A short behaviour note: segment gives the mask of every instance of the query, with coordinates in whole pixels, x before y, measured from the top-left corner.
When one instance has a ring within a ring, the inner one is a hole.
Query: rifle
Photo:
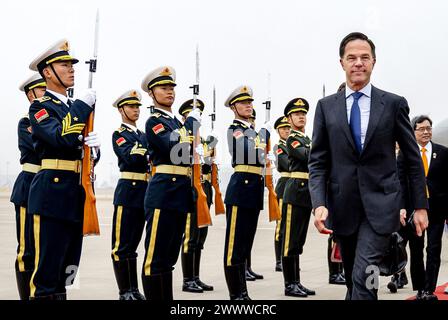
[[[202,171],[200,158],[196,151],[196,147],[201,143],[200,138],[200,133],[198,129],[194,138],[193,145],[193,167],[192,182],[196,197],[197,224],[199,228],[208,226],[212,224],[211,218],[207,201],[206,195],[202,187]],[[198,46],[196,49],[196,83],[189,88],[193,89],[193,108],[197,108],[197,97],[199,93],[199,57]]]
[[[269,194],[269,202],[268,200],[269,208],[269,221],[277,220],[281,220],[281,214],[279,208],[277,197],[273,184],[272,173],[272,168],[271,161],[267,157],[268,153],[271,151],[270,140],[269,138],[266,145],[265,156],[265,185],[268,190]],[[266,101],[262,103],[266,106],[266,122],[270,121],[270,113],[271,105],[270,96]],[[270,80],[268,77],[268,82]]]
[[[100,234],[96,203],[96,199],[93,185],[95,180],[94,163],[97,156],[95,149],[84,145],[83,148],[83,154],[84,154],[82,162],[81,179],[81,183],[85,192],[84,210],[83,229],[83,235],[98,235]],[[89,77],[88,88],[92,88],[93,79],[93,75],[96,71],[97,57],[98,33],[99,21],[99,13],[97,10],[96,19],[93,58],[86,62],[89,66]],[[90,114],[82,135],[87,136],[89,132],[93,132],[94,118],[94,110]]]
[[[215,191],[214,203],[215,207],[215,215],[224,214],[225,212],[225,207],[222,198],[222,194],[220,190],[219,182],[218,169],[217,164],[212,160],[211,171],[211,183]],[[214,113],[210,114],[211,118],[211,127],[213,133],[214,127],[214,122],[216,119],[216,91],[214,86],[213,91],[213,112]],[[217,158],[216,157],[216,146],[213,150],[213,159]]]

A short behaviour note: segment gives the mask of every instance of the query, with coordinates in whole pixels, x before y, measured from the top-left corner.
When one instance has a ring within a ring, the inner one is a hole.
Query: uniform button
[[[304,183],[302,181],[301,186],[304,186]]]
[[[134,186],[137,184],[135,183],[137,182],[133,181],[132,184]]]
[[[248,184],[248,180],[245,180],[245,184]]]
[[[141,143],[140,145],[139,143],[139,147],[142,147]]]
[[[54,180],[55,183],[58,183],[59,182],[59,178],[57,177],[55,177]]]
[[[174,182],[177,180],[175,179],[177,178],[173,177],[172,180]]]

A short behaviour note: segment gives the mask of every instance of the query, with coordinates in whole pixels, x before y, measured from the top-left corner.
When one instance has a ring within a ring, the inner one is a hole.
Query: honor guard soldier
[[[289,170],[289,165],[288,154],[286,145],[286,141],[290,133],[291,127],[286,116],[281,116],[274,122],[274,128],[277,132],[280,138],[278,143],[273,148],[276,160],[275,161],[277,170],[281,175],[281,176],[276,185],[275,192],[276,192],[279,205],[280,212],[282,212],[283,202],[283,196],[286,183],[290,175]],[[276,260],[275,271],[282,272],[281,256],[283,236],[281,229],[281,220],[277,220],[276,224],[274,245],[275,251],[275,256]]]
[[[96,134],[92,132],[86,139],[81,134],[96,99],[95,91],[89,89],[83,97],[73,102],[66,97],[66,90],[74,85],[74,70],[73,65],[79,61],[69,54],[69,43],[65,40],[61,40],[39,55],[30,65],[30,69],[39,72],[47,83],[47,90],[43,97],[34,100],[29,111],[35,149],[41,159],[41,170],[35,175],[30,188],[28,211],[34,221],[35,265],[30,284],[31,288],[30,299],[66,300],[66,286],[73,279],[78,267],[81,253],[82,241],[83,211],[85,195],[80,182],[80,167],[83,143],[95,148],[99,148],[99,141]]]
[[[252,269],[251,266],[251,253],[254,239],[252,239],[252,242],[249,247],[249,250],[246,261],[246,266],[245,275],[246,281],[254,281],[258,279],[264,279],[263,275],[255,273]],[[256,127],[256,111],[254,107],[253,108],[252,113],[249,119],[249,122],[253,128],[254,130]]]
[[[171,107],[175,98],[175,70],[170,67],[160,67],[149,73],[142,82],[142,88],[153,100],[155,106],[154,112],[146,122],[146,133],[150,158],[153,165],[153,176],[149,184],[145,195],[146,229],[145,249],[146,249],[142,278],[143,286],[146,299],[157,300],[172,300],[172,271],[179,255],[187,216],[193,209],[193,194],[191,176],[191,163],[190,154],[193,138],[200,125],[201,115],[198,107],[191,111],[183,124],[173,115]]]
[[[264,191],[264,179],[262,174],[265,161],[265,152],[266,142],[269,137],[268,125],[263,125],[258,135],[249,122],[253,108],[252,104],[253,98],[252,89],[244,85],[235,89],[226,100],[225,105],[234,112],[235,118],[228,130],[227,134],[229,150],[232,157],[232,166],[234,170],[228,185],[225,198],[226,210],[226,236],[224,254],[224,268],[226,280],[231,300],[249,300],[245,278],[246,262],[256,231],[259,213],[263,209]]]
[[[33,146],[33,142],[31,136],[31,127],[29,115],[27,114],[19,120],[18,129],[18,142],[19,150],[21,154],[20,161],[22,165],[22,172],[18,175],[13,188],[10,201],[15,204],[16,218],[16,231],[18,243],[17,252],[17,256],[15,264],[16,278],[19,294],[21,300],[28,300],[30,293],[30,282],[32,273],[34,269],[34,257],[33,224],[32,217],[27,214],[29,189],[33,178],[40,168],[40,160]],[[46,89],[46,84],[42,77],[36,73],[22,83],[19,89],[25,93],[30,103],[34,100],[43,96]]]
[[[288,103],[284,110],[284,116],[288,118],[291,128],[290,134],[286,141],[286,146],[288,155],[290,176],[286,183],[283,196],[282,215],[282,228],[283,236],[282,265],[285,284],[285,296],[306,297],[309,295],[315,295],[314,291],[306,288],[301,284],[299,256],[302,254],[305,242],[312,208],[311,207],[310,196],[308,188],[308,160],[311,144],[311,139],[304,134],[306,122],[306,116],[309,109],[309,104],[304,98],[295,98]]]
[[[144,296],[138,291],[137,270],[137,248],[142,236],[145,223],[144,198],[148,183],[149,169],[146,134],[138,129],[136,123],[140,116],[141,94],[136,90],[128,90],[119,97],[112,105],[119,110],[122,120],[121,127],[114,131],[112,138],[113,149],[118,158],[118,165],[120,169],[120,177],[114,195],[114,209],[112,235],[112,258],[115,275],[119,290],[119,300],[144,300]]]
[[[186,223],[181,256],[183,276],[183,285],[182,290],[187,292],[200,293],[204,291],[212,291],[213,287],[202,282],[199,277],[201,255],[208,232],[208,226],[204,227],[198,228],[197,219],[197,214],[194,209],[193,212],[188,213]],[[217,143],[217,138],[213,136],[209,136],[206,140],[201,139],[201,145],[196,149],[205,162],[201,165],[202,169],[202,186],[207,198],[207,203],[210,209],[213,197],[213,192],[211,182],[211,175],[212,155],[213,149]],[[183,122],[185,122],[189,114],[193,109],[195,100],[191,99],[183,103],[179,109],[179,113],[182,117]],[[205,106],[202,100],[197,99],[196,105],[202,112]]]

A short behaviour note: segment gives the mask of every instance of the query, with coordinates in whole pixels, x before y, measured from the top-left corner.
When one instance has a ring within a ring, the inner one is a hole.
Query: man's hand
[[[406,220],[407,214],[406,209],[400,209],[400,224],[401,222],[402,226],[406,226]]]
[[[328,209],[324,206],[318,206],[314,211],[315,220],[314,218],[314,224],[318,231],[323,234],[331,234],[334,232],[331,230],[326,228],[324,223],[328,216]]]
[[[428,219],[427,210],[425,209],[416,209],[414,213],[414,215],[413,219],[417,235],[420,237],[428,226]]]

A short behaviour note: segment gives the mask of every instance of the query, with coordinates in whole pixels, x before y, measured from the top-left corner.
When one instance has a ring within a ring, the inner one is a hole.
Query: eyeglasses
[[[416,128],[415,131],[417,131],[421,133],[424,133],[426,131],[429,133],[433,132],[432,131],[432,127],[430,126],[426,127],[424,127]]]

